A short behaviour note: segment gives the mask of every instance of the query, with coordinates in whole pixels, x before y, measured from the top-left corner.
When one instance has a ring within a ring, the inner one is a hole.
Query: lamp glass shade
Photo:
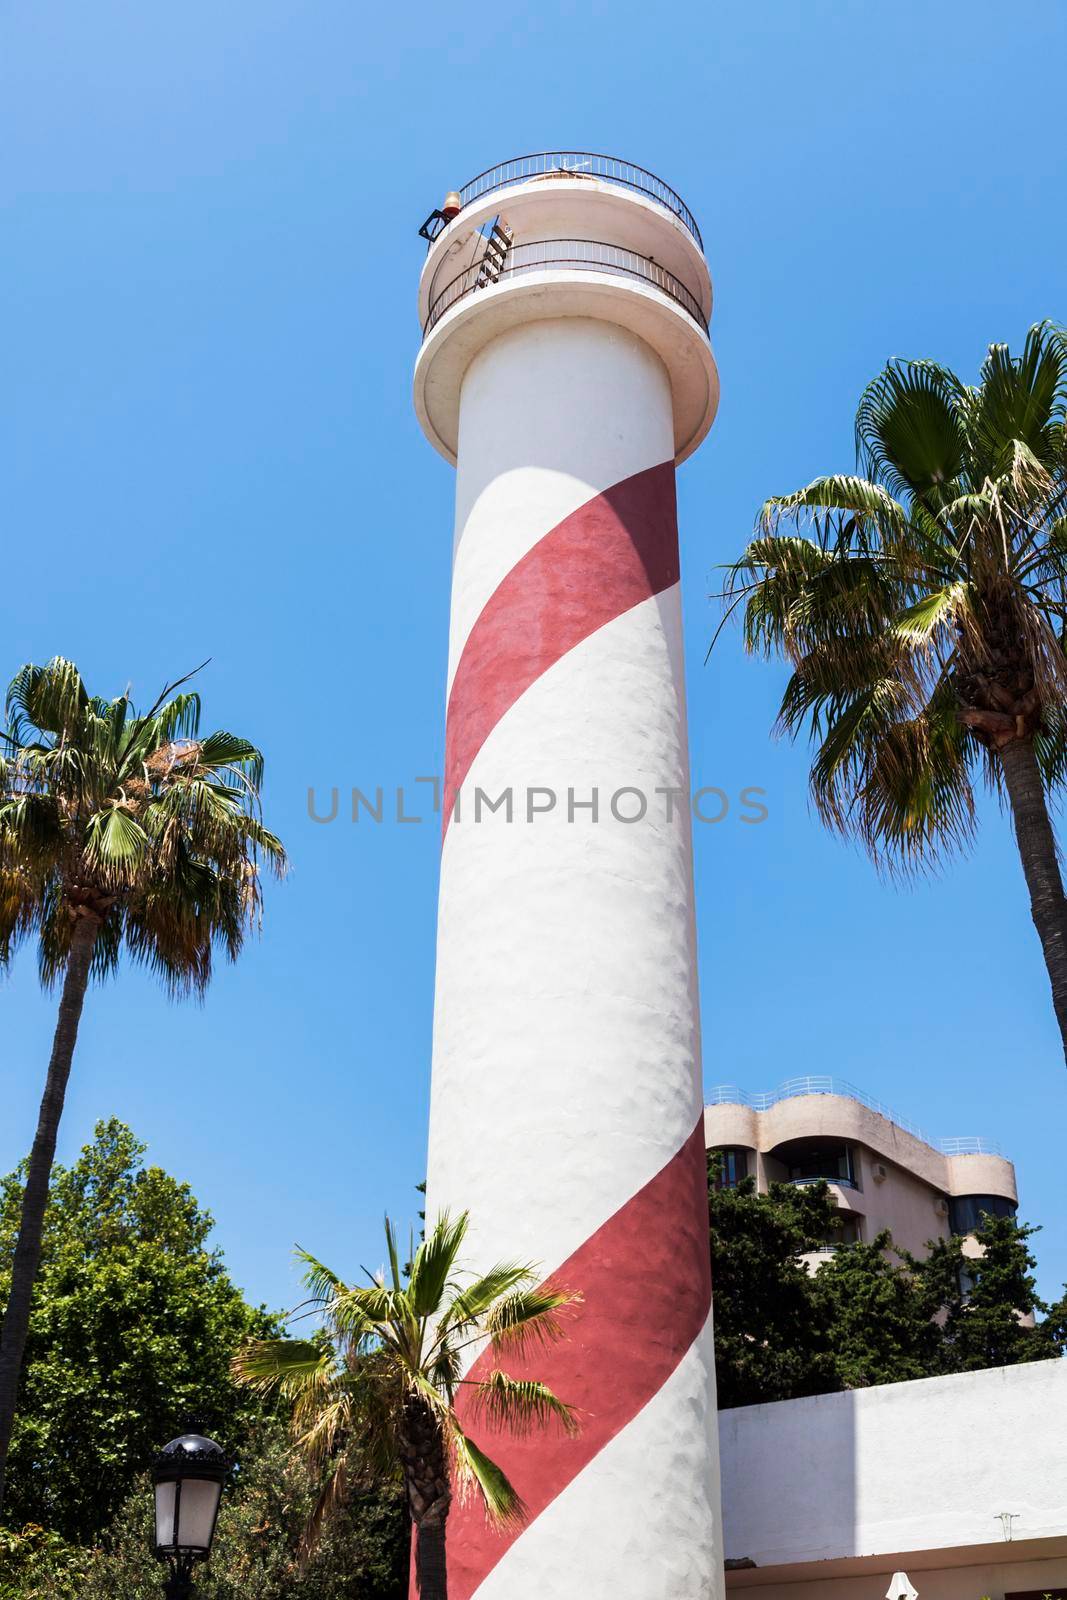
[[[156,1548],[206,1554],[210,1551],[223,1483],[216,1478],[197,1478],[188,1476],[179,1481],[158,1483],[155,1488]]]
[[[176,1481],[155,1484],[155,1544],[157,1549],[171,1549],[176,1545],[174,1519],[175,1503],[178,1486]]]

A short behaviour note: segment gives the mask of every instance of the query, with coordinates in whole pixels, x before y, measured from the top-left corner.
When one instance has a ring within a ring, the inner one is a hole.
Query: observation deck
[[[419,315],[424,337],[415,370],[415,406],[422,427],[437,450],[454,464],[458,448],[459,395],[469,363],[489,341],[521,322],[589,316],[625,327],[653,349],[666,367],[672,391],[676,461],[681,462],[695,450],[712,426],[718,401],[718,379],[709,337],[712,288],[698,224],[686,204],[669,185],[646,170],[611,157],[579,152],[547,152],[512,159],[486,170],[449,196],[445,206],[429,215],[419,232],[429,243],[419,288]]]

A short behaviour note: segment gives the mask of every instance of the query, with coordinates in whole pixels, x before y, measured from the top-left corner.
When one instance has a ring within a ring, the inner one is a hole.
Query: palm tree
[[[859,840],[883,868],[908,873],[924,870],[971,841],[975,826],[974,787],[979,775],[1008,802],[1067,1056],[1067,910],[1048,802],[1067,777],[1067,331],[1044,322],[1031,328],[1018,358],[1002,345],[991,345],[975,387],[931,361],[892,361],[864,392],[855,420],[859,476],[830,475],[763,505],[753,541],[730,571],[726,599],[744,607],[744,638],[748,650],[785,657],[793,669],[781,702],[777,726],[794,736],[806,728],[814,748],[810,784],[815,808],[826,826]]]
[[[385,1220],[391,1281],[381,1273],[363,1285],[348,1286],[307,1252],[299,1251],[310,1299],[299,1312],[322,1316],[322,1333],[312,1338],[255,1341],[236,1357],[236,1376],[262,1393],[277,1392],[291,1404],[296,1445],[326,1482],[305,1534],[305,1550],[311,1549],[323,1520],[357,1484],[402,1478],[416,1532],[416,1570],[421,1600],[447,1600],[446,1525],[453,1494],[478,1494],[490,1519],[505,1525],[523,1521],[524,1509],[518,1493],[501,1470],[470,1437],[457,1412],[456,1399],[465,1390],[465,1416],[520,1434],[554,1424],[573,1434],[577,1427],[574,1411],[541,1382],[510,1377],[496,1365],[499,1359],[548,1345],[565,1335],[561,1315],[578,1297],[538,1282],[530,1266],[504,1263],[461,1283],[456,1262],[468,1228],[468,1214],[453,1219],[443,1214],[402,1273],[393,1227]],[[493,1369],[472,1380],[461,1376],[476,1345],[492,1351]]]
[[[63,976],[58,1018],[25,1186],[8,1301],[0,1335],[0,1504],[57,1135],[87,983],[115,971],[122,950],[157,974],[173,993],[204,992],[211,975],[213,948],[219,946],[234,960],[260,910],[259,858],[284,871],[285,853],[259,816],[262,755],[249,742],[224,731],[198,738],[199,696],[170,684],[145,716],[136,714],[126,693],[111,701],[90,697],[74,664],[57,657],[45,666],[25,665],[10,684],[6,704],[8,728],[0,737],[0,969],[25,939],[36,938],[41,979],[49,987]]]

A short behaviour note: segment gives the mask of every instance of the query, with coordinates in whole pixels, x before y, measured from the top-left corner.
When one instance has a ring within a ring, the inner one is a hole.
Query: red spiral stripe
[[[447,712],[443,834],[452,818],[456,796],[487,736],[524,691],[577,644],[617,617],[679,581],[674,463],[666,462],[627,478],[584,504],[545,534],[505,577],[479,615],[465,643],[453,681]]]

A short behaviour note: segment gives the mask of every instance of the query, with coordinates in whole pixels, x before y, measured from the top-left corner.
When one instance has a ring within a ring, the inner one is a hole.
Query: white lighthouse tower
[[[604,157],[558,151],[511,161],[472,180],[423,225],[430,243],[419,291],[424,338],[415,373],[415,408],[428,439],[457,469],[427,1214],[470,1209],[470,1266],[523,1258],[582,1299],[563,1342],[530,1358],[529,1368],[581,1412],[578,1438],[472,1433],[509,1474],[529,1510],[522,1531],[495,1532],[477,1506],[454,1506],[448,1525],[449,1600],[709,1600],[722,1594],[720,1520],[675,470],[708,434],[717,404],[717,375],[707,334],[712,290],[698,227],[678,195],[650,172]]]

